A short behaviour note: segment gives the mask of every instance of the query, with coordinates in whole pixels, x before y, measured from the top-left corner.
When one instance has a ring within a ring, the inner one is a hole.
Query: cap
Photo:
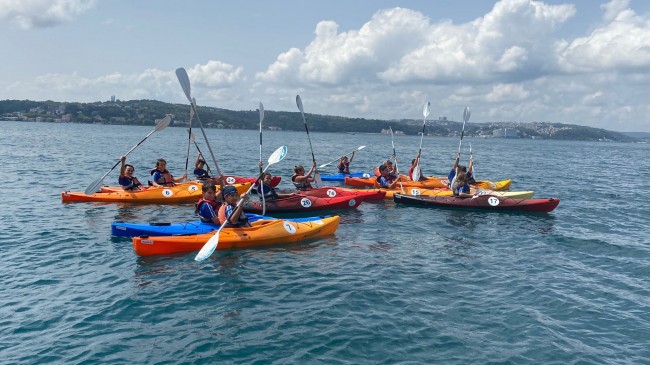
[[[231,194],[236,193],[238,192],[236,188],[234,186],[230,185],[227,185],[223,190],[222,194],[224,197]]]

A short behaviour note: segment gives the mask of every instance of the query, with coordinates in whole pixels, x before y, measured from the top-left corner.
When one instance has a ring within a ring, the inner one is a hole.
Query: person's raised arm
[[[121,163],[120,174],[119,176],[125,176],[125,164],[126,156],[121,156],[120,159]]]

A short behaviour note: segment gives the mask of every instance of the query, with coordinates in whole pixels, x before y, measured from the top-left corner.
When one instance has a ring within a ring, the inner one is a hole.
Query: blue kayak
[[[198,220],[182,223],[153,223],[149,224],[141,223],[128,223],[116,221],[112,223],[111,227],[112,235],[124,237],[151,236],[165,236],[182,235],[207,233],[218,230],[220,226],[212,223],[204,223]],[[276,218],[255,214],[245,213],[251,223],[261,219],[270,220],[276,220]],[[318,216],[312,217],[296,218],[284,219],[296,222],[304,222],[322,219],[324,217]]]
[[[321,174],[321,180],[326,181],[336,181],[343,182],[346,176],[347,177],[359,178],[364,177],[368,177],[372,176],[368,173],[358,172],[354,172],[356,173],[345,174],[341,173],[337,174],[329,174],[325,175]]]

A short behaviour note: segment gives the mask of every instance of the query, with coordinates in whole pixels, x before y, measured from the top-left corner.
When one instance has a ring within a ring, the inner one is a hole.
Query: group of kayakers
[[[246,218],[241,205],[237,205],[239,199],[249,200],[249,194],[240,195],[235,187],[230,185],[225,185],[225,178],[221,176],[215,179],[211,177],[209,169],[203,156],[199,153],[195,162],[194,176],[198,180],[203,180],[202,197],[197,203],[195,209],[201,220],[206,223],[224,224],[228,227],[246,227],[250,225]],[[471,196],[469,184],[476,183],[472,176],[474,159],[470,157],[468,166],[459,165],[460,153],[458,153],[448,177],[449,187],[455,196],[463,197]],[[187,173],[177,179],[168,171],[166,161],[162,158],[157,160],[155,167],[150,171],[151,179],[148,185],[156,187],[172,186],[187,180]],[[391,189],[395,188],[400,181],[400,175],[392,161],[388,159],[374,170],[378,187]],[[120,174],[118,181],[124,190],[142,190],[143,186],[134,174],[135,170],[134,166],[126,163],[126,158],[122,155]],[[313,175],[316,170],[315,160],[308,171],[301,165],[294,166],[294,173],[290,178],[297,190],[307,190],[312,188]],[[272,174],[265,171],[256,187],[256,191],[260,199],[272,200],[289,196],[294,194],[279,194],[271,185]],[[350,165],[354,157],[353,151],[351,157],[341,156],[337,168],[340,174],[350,174]],[[415,167],[419,167],[420,151],[413,160],[408,173],[409,178],[413,180]],[[218,200],[216,182],[220,185],[222,198]],[[420,181],[426,179],[420,171]]]

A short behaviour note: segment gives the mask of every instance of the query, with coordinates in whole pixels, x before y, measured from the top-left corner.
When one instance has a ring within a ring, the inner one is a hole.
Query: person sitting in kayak
[[[209,179],[210,177],[209,173],[205,170],[206,162],[201,153],[199,153],[196,160],[195,164],[194,175],[196,179],[201,180]]]
[[[411,180],[415,180],[413,178],[413,172],[415,168],[419,161],[421,152],[418,152],[418,153],[415,159],[412,160],[412,164],[408,172],[408,176]],[[427,180],[427,179],[421,169],[420,167],[420,176],[418,181],[422,181]]]
[[[195,211],[199,216],[202,223],[209,223],[220,224],[218,213],[222,203],[221,201],[217,200],[216,189],[216,185],[210,181],[205,181],[202,186],[202,197],[196,204]]]
[[[142,185],[137,178],[133,176],[135,169],[133,165],[125,163],[126,156],[120,156],[121,164],[120,175],[118,179],[118,182],[125,191],[142,190]]]
[[[463,198],[468,197],[474,197],[470,192],[470,187],[468,183],[467,176],[466,172],[462,171],[459,171],[451,187],[451,189],[455,197],[459,197]]]
[[[315,161],[312,166],[308,173],[305,175],[305,170],[302,165],[298,165],[294,166],[294,173],[291,178],[294,185],[298,190],[305,190],[313,188],[310,183],[314,181],[314,178],[311,177],[311,175],[314,171],[316,167]]]
[[[455,160],[451,170],[448,176],[448,187],[451,187],[453,183],[455,175],[457,170],[460,172],[465,172],[466,178],[468,184],[476,184],[476,182],[472,175],[473,169],[473,157],[470,157],[470,159],[468,167],[462,166],[464,165],[459,165],[460,153],[457,153],[457,156]]]
[[[389,172],[389,176],[394,179],[397,179],[398,176],[395,168],[392,161],[389,159],[384,162],[378,167],[374,168],[373,171],[376,177],[380,177],[381,175],[380,169],[379,169],[382,165],[387,167]]]
[[[266,200],[272,200],[291,196],[294,194],[281,194],[277,193],[273,187],[271,187],[271,183],[272,177],[271,173],[265,172],[263,175],[262,180],[257,184],[256,189],[257,193],[261,201],[262,197]]]
[[[350,174],[349,166],[352,161],[354,157],[355,152],[353,151],[349,161],[347,156],[342,156],[339,163],[337,167],[340,174]]]
[[[152,180],[150,181],[152,186],[159,187],[173,186],[177,183],[184,182],[187,176],[186,174],[179,178],[174,178],[170,172],[166,168],[166,161],[163,159],[158,159],[155,168],[151,170]]]
[[[240,196],[236,188],[232,185],[228,185],[223,189],[222,193],[225,203],[220,208],[218,214],[219,220],[223,227],[224,228],[236,228],[249,227],[251,226],[246,216],[243,212],[243,206],[236,206]],[[241,198],[245,200],[249,199],[249,195],[246,194]]]
[[[377,185],[382,188],[393,189],[398,182],[398,179],[392,177],[389,172],[389,168],[385,165],[382,165],[378,167],[381,174],[382,175],[377,178]]]

